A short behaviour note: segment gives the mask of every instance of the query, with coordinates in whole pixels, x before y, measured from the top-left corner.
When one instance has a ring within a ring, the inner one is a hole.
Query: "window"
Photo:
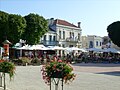
[[[59,31],[59,39],[61,39],[61,31]]]
[[[70,31],[69,35],[70,33],[70,38],[72,38],[72,35]]]
[[[102,42],[100,42],[100,47],[102,44]]]
[[[80,33],[78,33],[78,40],[80,40]]]
[[[65,31],[63,31],[63,39],[65,39]]]
[[[93,43],[94,42],[90,41],[89,48],[93,48]]]
[[[44,35],[44,41],[46,41],[46,35]]]
[[[65,47],[65,44],[63,44],[62,47]]]
[[[96,41],[96,46],[98,46],[98,41]]]
[[[74,33],[72,33],[72,38],[74,38]]]
[[[52,37],[53,36],[49,35],[49,41],[52,41]]]
[[[53,36],[53,41],[56,41],[56,36]]]

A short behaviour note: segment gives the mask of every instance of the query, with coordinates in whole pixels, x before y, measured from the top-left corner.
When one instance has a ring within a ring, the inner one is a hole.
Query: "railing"
[[[72,38],[68,37],[67,39],[66,37],[66,41],[78,42],[80,41],[80,40],[76,38]]]
[[[46,41],[42,40],[41,43],[46,46],[53,46],[58,45],[58,41]]]

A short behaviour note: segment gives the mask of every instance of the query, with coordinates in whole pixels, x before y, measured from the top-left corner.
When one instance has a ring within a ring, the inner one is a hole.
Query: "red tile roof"
[[[77,26],[68,22],[64,20],[57,19],[53,22],[56,24],[67,26],[79,28]]]

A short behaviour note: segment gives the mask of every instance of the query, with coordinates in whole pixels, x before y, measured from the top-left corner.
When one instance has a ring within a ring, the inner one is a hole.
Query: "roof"
[[[78,28],[77,26],[68,22],[64,20],[56,19],[54,22],[54,24],[57,24],[67,26]]]

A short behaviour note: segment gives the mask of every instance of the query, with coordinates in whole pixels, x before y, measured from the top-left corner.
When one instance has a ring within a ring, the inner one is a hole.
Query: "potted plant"
[[[73,81],[74,80],[76,75],[72,72],[73,70],[73,69],[69,63],[64,62],[61,60],[51,60],[50,62],[44,65],[43,66],[41,70],[42,72],[43,80],[44,80],[46,84],[50,85],[51,80],[50,82],[51,78],[62,78],[64,83],[69,83],[69,81]]]
[[[11,62],[9,62],[5,60],[0,60],[0,72],[2,72],[4,79],[4,90],[6,90],[6,85],[5,78],[5,74],[8,73],[10,78],[10,81],[13,76],[14,76],[15,72],[15,65]]]
[[[11,62],[6,61],[4,60],[0,60],[0,72],[4,73],[8,73],[10,77],[10,79],[14,76],[15,72],[15,65]]]

